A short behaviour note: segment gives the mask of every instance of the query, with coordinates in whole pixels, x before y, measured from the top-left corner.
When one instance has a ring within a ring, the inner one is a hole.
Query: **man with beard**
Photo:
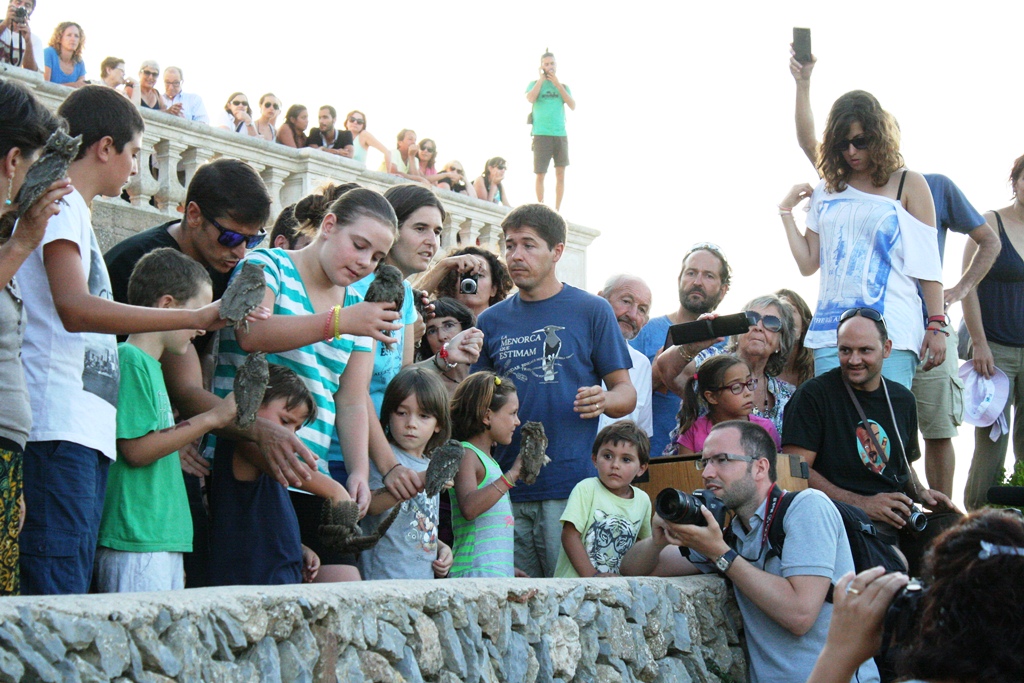
[[[820,491],[809,489],[798,493],[782,519],[775,520],[776,507],[783,491],[776,486],[776,450],[774,442],[762,426],[746,421],[728,421],[717,424],[705,440],[700,467],[705,488],[718,496],[726,508],[734,511],[729,543],[712,514],[702,506],[703,526],[672,523],[654,515],[651,536],[636,543],[625,555],[619,568],[623,575],[677,576],[716,572],[731,580],[743,619],[749,653],[749,680],[753,683],[804,683],[825,643],[834,605],[828,597],[831,586],[855,567],[846,530],[839,512]],[[874,660],[868,659],[853,678],[860,683],[878,682],[879,678]],[[785,543],[780,550],[772,547],[767,531],[773,523],[785,525]]]
[[[611,305],[624,338],[627,342],[636,338],[648,321],[652,297],[650,289],[642,279],[631,275],[620,274],[609,279],[598,295],[606,299]],[[653,435],[652,391],[651,361],[642,353],[630,345],[628,349],[633,365],[629,372],[629,376],[637,394],[636,407],[633,412],[621,418],[612,418],[602,413],[599,419],[599,430],[620,419],[630,419],[637,423],[649,436]]]
[[[674,370],[677,375],[701,348],[694,349],[671,346],[666,347],[668,330],[671,325],[695,321],[701,314],[715,310],[728,291],[731,273],[726,257],[718,246],[708,243],[699,243],[692,246],[684,256],[678,282],[680,306],[677,311],[651,320],[629,343],[631,347],[643,353],[653,365],[658,356],[666,354],[671,362],[666,365],[667,371],[661,374],[652,369],[652,393],[653,433],[651,439],[651,455],[656,457],[662,454],[669,440],[669,434],[675,426],[681,399],[670,391],[665,378]]]

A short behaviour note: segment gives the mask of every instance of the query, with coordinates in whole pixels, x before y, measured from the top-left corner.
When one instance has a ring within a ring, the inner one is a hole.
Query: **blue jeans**
[[[24,452],[24,492],[26,508],[26,521],[20,537],[20,554],[21,586],[23,595],[82,594],[89,591],[102,512],[110,460],[97,450],[67,441],[28,442]]]
[[[882,375],[889,380],[894,381],[904,386],[909,390],[912,386],[919,359],[916,353],[906,350],[893,350],[883,364]],[[839,366],[837,346],[813,349],[815,376],[819,376],[832,369]]]

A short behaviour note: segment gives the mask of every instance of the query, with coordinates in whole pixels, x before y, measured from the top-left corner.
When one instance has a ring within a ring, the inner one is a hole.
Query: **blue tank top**
[[[979,284],[977,290],[985,335],[988,341],[1011,347],[1024,347],[1024,260],[1015,249],[1004,229],[1001,216],[995,211],[1002,248],[993,266]]]

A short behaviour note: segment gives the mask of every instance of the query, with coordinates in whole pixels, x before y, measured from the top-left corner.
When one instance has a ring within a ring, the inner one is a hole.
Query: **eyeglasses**
[[[722,391],[728,389],[732,394],[737,395],[741,394],[745,388],[750,390],[752,392],[756,390],[759,381],[755,378],[752,378],[745,382],[737,381],[724,386],[706,389],[710,391]]]
[[[436,336],[438,332],[443,331],[448,333],[455,332],[457,328],[461,331],[461,324],[456,321],[445,321],[439,327],[435,326],[428,326],[425,333],[427,337]]]
[[[159,76],[159,72],[145,69],[143,69],[142,72],[145,76],[149,76],[150,77],[155,78]]]
[[[365,120],[357,118],[353,116],[351,116],[347,118],[348,122],[357,124],[361,125],[365,124]]]
[[[166,87],[178,87],[181,85],[181,81],[168,81],[164,81]]]
[[[854,317],[863,317],[876,322],[880,322],[883,327],[887,327],[884,318],[880,312],[872,308],[862,307],[858,308],[852,308],[845,311],[840,315],[839,322],[840,325],[847,320]]]
[[[783,323],[781,319],[774,315],[763,315],[755,311],[744,311],[751,327],[755,326],[759,323],[763,324],[764,329],[770,332],[779,332],[782,328]]]
[[[869,144],[869,139],[863,135],[858,135],[856,137],[839,141],[835,144],[834,149],[839,152],[845,152],[851,144],[858,150],[863,150],[868,148]]]
[[[281,106],[280,104],[276,103],[269,102],[265,102],[263,106],[266,108],[272,108],[276,110],[280,110]]]
[[[265,239],[267,234],[265,230],[261,230],[255,235],[246,235],[223,227],[214,219],[208,215],[200,208],[200,211],[204,218],[216,228],[219,232],[217,242],[223,246],[230,248],[236,247],[244,242],[247,249],[254,249]]]
[[[743,455],[724,453],[699,459],[694,462],[695,466],[698,471],[702,471],[710,464],[720,467],[724,466],[727,462],[732,461],[753,462],[759,459],[759,457]]]
[[[249,105],[247,101],[243,100],[233,100],[232,99],[231,104],[235,106],[243,106],[248,107]]]

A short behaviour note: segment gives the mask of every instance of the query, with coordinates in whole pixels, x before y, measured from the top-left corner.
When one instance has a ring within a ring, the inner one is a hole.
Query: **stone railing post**
[[[482,227],[479,234],[479,246],[484,249],[491,251],[499,255],[503,255],[504,241],[504,235],[500,225],[496,225],[492,223],[485,223]]]
[[[186,144],[173,140],[163,140],[156,144],[156,153],[158,173],[158,188],[154,196],[157,207],[160,211],[172,215],[176,215],[178,206],[185,200],[185,189],[179,181],[178,172],[179,165],[182,159],[182,154],[186,149]]]
[[[472,218],[466,218],[461,224],[459,230],[460,246],[464,247],[477,245],[477,240],[485,223],[480,220]]]
[[[188,147],[182,154],[182,163],[184,170],[184,182],[183,187],[187,189],[197,169],[203,164],[210,160],[213,154],[212,150],[202,147]]]
[[[147,130],[143,135],[142,148],[139,155],[137,168],[138,172],[130,178],[125,188],[130,198],[131,204],[136,207],[147,207],[152,197],[159,190],[159,184],[151,172],[151,161],[155,146],[161,139]]]
[[[271,198],[272,203],[271,208],[271,216],[276,217],[285,205],[282,198],[282,189],[284,188],[286,179],[289,175],[288,171],[271,166],[267,166],[259,172],[263,179]]]

